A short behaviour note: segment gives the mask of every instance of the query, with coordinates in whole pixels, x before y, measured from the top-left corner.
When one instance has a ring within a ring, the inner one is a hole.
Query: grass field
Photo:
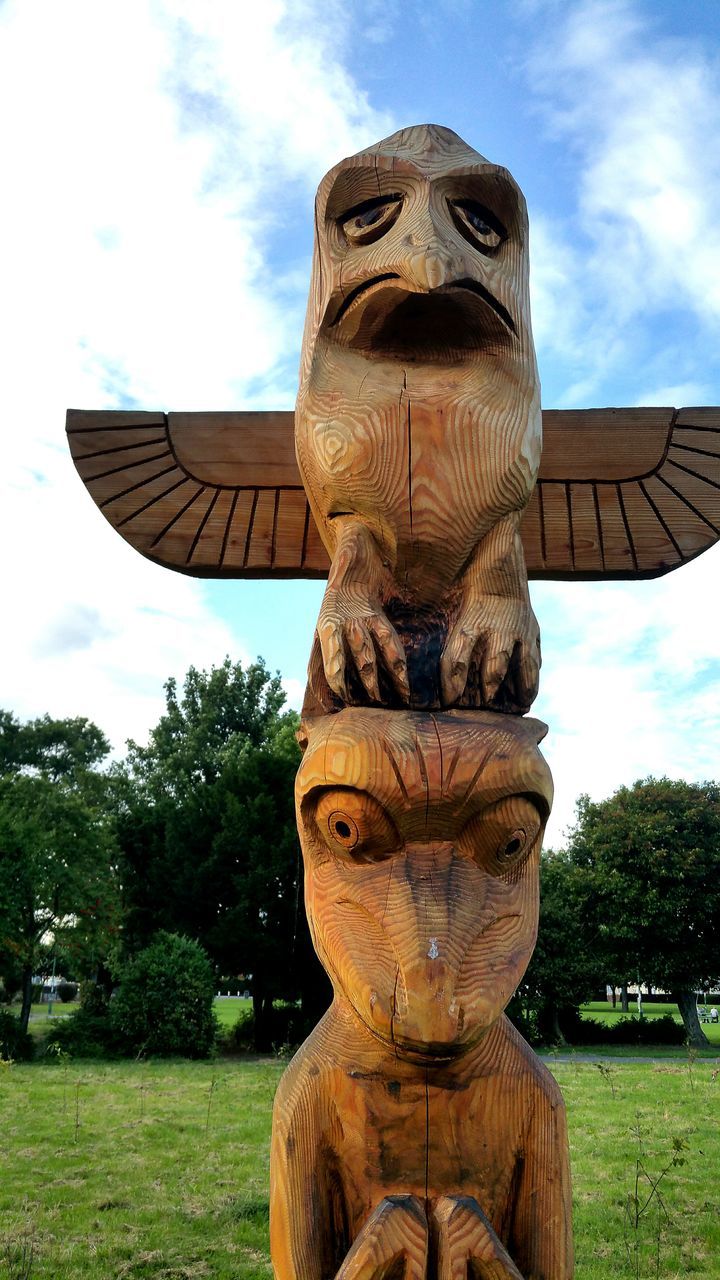
[[[44,1063],[0,1069],[0,1277],[4,1280],[200,1280],[258,1280],[271,1275],[267,1247],[268,1146],[272,1098],[283,1066],[276,1061],[223,1060],[213,1063]],[[567,1098],[573,1160],[577,1280],[623,1280],[634,1276],[718,1280],[720,1271],[720,1076],[713,1080],[714,1064],[703,1060],[600,1064],[578,1056],[571,1062],[549,1062]],[[674,1140],[688,1145],[679,1153],[687,1163],[671,1168],[660,1186],[670,1219],[660,1223],[659,1251],[654,1201],[641,1219],[637,1231],[628,1226],[624,1207],[634,1187],[640,1125],[646,1169],[655,1177],[672,1156]],[[23,1253],[33,1248],[32,1264],[23,1268]]]

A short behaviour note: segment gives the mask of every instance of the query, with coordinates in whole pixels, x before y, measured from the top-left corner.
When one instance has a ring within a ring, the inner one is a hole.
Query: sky
[[[299,708],[322,583],[207,582],[163,570],[140,557],[105,523],[74,471],[64,436],[65,409],[292,409],[310,266],[313,192],[335,161],[403,126],[429,121],[451,127],[487,157],[509,168],[526,195],[530,212],[533,322],[545,407],[720,404],[720,3],[635,0],[263,0],[262,6],[237,0],[0,0],[0,161],[5,181],[0,244],[3,466],[0,511],[6,608],[0,634],[0,704],[20,717],[84,715],[100,724],[121,756],[127,737],[143,742],[164,709],[164,681],[223,661],[263,658],[282,673],[290,704]],[[544,748],[555,778],[556,800],[546,842],[561,845],[581,791],[597,799],[650,773],[697,780],[720,777],[720,549],[716,547],[680,571],[649,583],[534,583],[531,593],[543,636],[541,691],[532,711],[551,726]]]

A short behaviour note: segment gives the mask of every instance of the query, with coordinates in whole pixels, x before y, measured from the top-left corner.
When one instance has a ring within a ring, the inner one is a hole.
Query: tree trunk
[[[557,1003],[553,1002],[552,1007],[552,1027],[553,1043],[557,1045],[565,1046],[567,1043],[561,1028],[559,1018],[559,1008]]]
[[[623,1013],[627,1014],[629,1010],[628,992],[627,985],[623,984],[621,987],[621,1009]]]
[[[254,1047],[256,1052],[262,1051],[263,1043],[263,996],[253,983],[252,998],[254,1022]]]
[[[20,1028],[23,1033],[27,1031],[31,1009],[32,1001],[32,967],[23,969],[21,991],[22,989],[22,1000],[20,1016]]]
[[[709,1042],[699,1022],[697,1011],[695,992],[691,990],[683,989],[673,992],[673,997],[678,1006],[686,1032],[688,1045],[699,1048],[708,1047]]]

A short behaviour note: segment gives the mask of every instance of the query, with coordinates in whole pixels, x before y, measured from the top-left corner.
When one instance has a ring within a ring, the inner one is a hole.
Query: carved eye
[[[319,836],[331,851],[355,862],[371,862],[381,860],[389,856],[399,848],[400,840],[393,823],[380,804],[366,792],[338,788],[324,792],[317,802],[314,813],[315,821]]]
[[[507,237],[507,232],[495,215],[483,205],[471,200],[449,201],[450,212],[456,225],[465,238],[483,253],[490,256],[494,255]]]
[[[462,832],[459,843],[462,850],[483,868],[497,875],[503,874],[519,868],[537,841],[543,821],[534,803],[527,796],[511,796],[496,802],[471,819]]]
[[[373,198],[362,203],[346,213],[339,221],[345,237],[353,244],[369,244],[382,237],[393,225],[400,211],[402,200],[400,194]]]

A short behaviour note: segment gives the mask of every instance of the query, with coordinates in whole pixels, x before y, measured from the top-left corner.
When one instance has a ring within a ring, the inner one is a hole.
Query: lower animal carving
[[[536,746],[545,729],[538,722],[474,711],[433,714],[354,708],[313,722],[297,784],[298,816],[304,857],[306,902],[314,945],[334,984],[334,1003],[284,1075],[275,1104],[271,1174],[271,1245],[277,1280],[386,1280],[393,1278],[567,1280],[572,1274],[568,1156],[563,1104],[554,1081],[502,1013],[529,962],[537,933],[539,848],[552,794],[550,775]]]

